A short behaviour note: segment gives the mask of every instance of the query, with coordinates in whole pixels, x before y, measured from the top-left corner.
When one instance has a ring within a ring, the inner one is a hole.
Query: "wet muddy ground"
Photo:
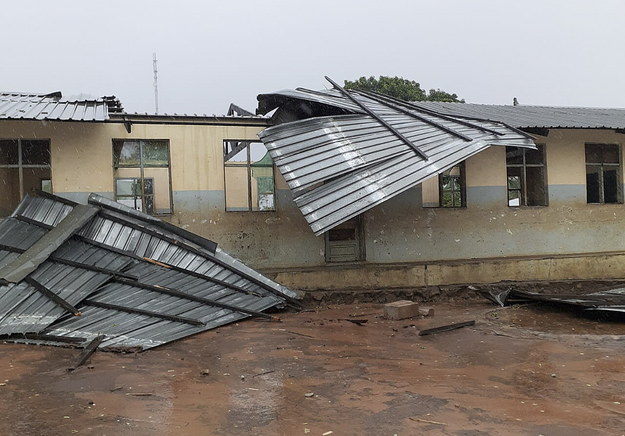
[[[391,321],[381,318],[382,306],[377,304],[331,306],[307,312],[280,314],[282,323],[248,320],[142,353],[125,355],[97,352],[86,366],[68,373],[79,354],[79,350],[0,343],[0,435],[338,435],[584,435],[612,435],[625,433],[625,357],[624,348],[625,320],[597,320],[543,306],[531,305],[500,308],[481,300],[468,300],[434,305],[434,317]],[[419,330],[445,324],[475,319],[475,326],[430,336],[418,336]],[[361,326],[344,320],[355,318],[368,320]]]

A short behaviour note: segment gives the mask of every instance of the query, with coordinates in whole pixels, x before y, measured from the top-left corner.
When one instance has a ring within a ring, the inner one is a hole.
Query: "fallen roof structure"
[[[585,311],[610,312],[625,312],[625,288],[620,288],[605,290],[588,294],[577,295],[575,294],[545,294],[515,290],[511,288],[496,292],[490,291],[483,292],[484,297],[503,307],[507,305],[520,303],[537,302],[550,303],[580,308]]]
[[[252,316],[275,318],[263,312],[272,307],[297,306],[301,295],[268,279],[218,248],[216,244],[199,236],[95,194],[91,194],[88,205],[79,205],[59,197],[41,193],[38,197],[26,197],[10,217],[0,222],[0,339],[45,344],[71,343],[81,347],[98,340],[100,349],[143,350]]]
[[[370,92],[348,91],[328,79],[334,86],[333,90],[315,91],[300,89],[258,95],[259,107],[258,112],[265,114],[277,109],[272,119],[279,124],[262,131],[258,134],[292,191],[294,199],[313,231],[318,235],[436,175],[493,145],[535,148],[530,135],[500,122],[448,116],[399,100]]]

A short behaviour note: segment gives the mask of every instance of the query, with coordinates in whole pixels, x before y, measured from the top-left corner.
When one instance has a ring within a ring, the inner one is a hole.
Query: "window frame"
[[[438,174],[439,203],[438,207],[446,209],[457,209],[466,208],[466,180],[465,161],[463,161]],[[448,177],[457,179],[460,186],[458,190],[454,190],[453,186],[451,191],[452,195],[452,205],[445,205],[443,199],[446,192],[444,188],[445,180]],[[458,166],[460,174],[458,176],[446,175],[443,173],[451,171]],[[460,193],[460,205],[455,205],[455,196],[453,195],[456,191]]]
[[[118,201],[118,193],[117,184],[118,180],[124,180],[135,179],[140,181],[141,190],[140,195],[142,207],[141,211],[153,216],[166,216],[174,214],[172,179],[171,152],[171,145],[169,139],[153,138],[112,138],[112,155],[113,177],[114,199]],[[146,176],[145,173],[146,168],[166,168],[168,173],[168,186],[169,210],[165,212],[158,212],[154,206],[156,203],[157,194],[154,189],[155,185],[153,176]],[[135,142],[139,144],[139,161],[138,165],[124,164],[119,165],[119,158],[116,163],[116,155],[115,148],[116,144],[121,144],[120,152],[126,142]],[[167,164],[160,164],[146,165],[146,161],[144,153],[144,146],[149,143],[162,143],[166,145],[167,149]],[[139,169],[139,177],[129,176],[124,176],[120,177],[116,174],[118,169]],[[152,194],[146,194],[145,192],[145,179],[152,179]],[[146,200],[147,196],[151,197],[153,211],[149,211],[148,204]],[[119,198],[131,198],[128,196],[123,196]]]
[[[537,164],[533,163],[527,163],[527,149],[518,147],[506,147],[506,200],[508,207],[548,207],[549,201],[547,175],[547,165],[546,144],[536,144],[542,155],[542,163]],[[544,195],[543,204],[528,205],[528,182],[527,178],[528,168],[542,168],[543,172],[542,183]],[[510,189],[509,168],[516,168],[521,169],[520,189]],[[522,151],[522,163],[517,163],[513,164],[509,163],[507,153],[512,149]],[[510,194],[511,191],[519,191],[519,205],[510,205],[511,198]]]
[[[52,191],[53,188],[51,180],[52,176],[51,162],[52,158],[51,139],[47,138],[0,138],[0,141],[13,141],[17,142],[17,164],[0,164],[0,168],[5,169],[18,169],[19,197],[22,200],[26,194],[24,186],[24,169],[50,169],[50,177],[45,179],[41,178],[40,177],[39,184],[40,189],[43,180],[50,180],[50,190]],[[48,164],[27,164],[23,163],[23,142],[33,142],[47,142],[48,150]]]
[[[251,149],[251,144],[260,144],[265,147],[261,141],[248,139],[223,139],[223,152],[222,156],[223,160],[224,192],[224,210],[227,212],[242,212],[246,213],[253,212],[260,212],[264,213],[277,211],[276,181],[275,172],[275,164],[271,158],[271,165],[272,207],[263,209],[253,209],[254,202],[252,197],[253,193],[252,182],[252,174],[253,164],[261,160],[252,162]],[[246,170],[247,208],[228,208],[228,193],[227,168],[240,168],[244,166]],[[245,164],[229,162],[226,158],[235,156],[241,152],[244,148],[231,148],[234,142],[237,146],[244,145],[246,152],[246,160]],[[262,192],[256,192],[259,197]],[[265,149],[267,156],[269,151]]]
[[[622,148],[620,144],[616,143],[603,143],[592,142],[584,144],[585,159],[586,187],[586,200],[587,204],[623,204],[623,179],[622,165],[623,161],[622,156]],[[601,162],[588,162],[587,153],[588,155],[588,148],[594,146],[600,146],[598,147],[612,146],[617,148],[618,163],[603,162],[604,158]],[[616,201],[612,202],[605,202],[605,185],[604,168],[609,167],[616,168]],[[590,202],[589,199],[588,170],[589,167],[600,167],[598,186],[599,202]]]

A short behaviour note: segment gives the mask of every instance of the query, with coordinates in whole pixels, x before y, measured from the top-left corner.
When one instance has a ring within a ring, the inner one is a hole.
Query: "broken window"
[[[585,144],[587,201],[589,203],[622,203],[620,159],[620,149],[619,145],[613,144]]]
[[[273,162],[266,148],[262,142],[230,140],[225,140],[224,145],[225,202],[226,211],[275,211],[275,200],[274,167]]]
[[[547,205],[546,173],[544,145],[538,144],[536,150],[512,147],[506,147],[507,185],[507,194],[508,206],[516,207],[519,206],[543,206]]]
[[[451,208],[459,208],[465,206],[465,196],[464,167],[464,163],[461,163],[445,171],[439,175],[439,185],[440,207]]]
[[[114,165],[115,197],[116,201],[132,208],[154,215],[172,213],[171,177],[170,173],[169,142],[165,140],[113,140],[113,157]]]
[[[51,192],[50,140],[5,139],[0,141],[0,200],[0,216],[8,216],[26,194],[42,188]]]
[[[462,208],[466,206],[466,200],[464,166],[464,161],[443,172],[437,177],[433,177],[426,180],[421,184],[422,192],[422,207],[428,207]]]

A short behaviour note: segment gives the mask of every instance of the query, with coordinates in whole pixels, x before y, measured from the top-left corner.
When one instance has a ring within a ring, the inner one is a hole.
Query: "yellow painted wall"
[[[466,183],[467,187],[494,186],[505,186],[507,178],[506,173],[506,156],[505,147],[499,146],[493,146],[466,160],[465,167]]]

